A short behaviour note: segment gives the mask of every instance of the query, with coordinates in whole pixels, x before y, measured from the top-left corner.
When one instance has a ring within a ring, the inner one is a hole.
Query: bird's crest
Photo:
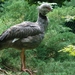
[[[38,9],[40,5],[41,6],[46,5],[50,5],[51,8],[53,8],[53,6],[57,6],[57,3],[53,3],[43,2],[38,1],[38,5],[39,3]]]

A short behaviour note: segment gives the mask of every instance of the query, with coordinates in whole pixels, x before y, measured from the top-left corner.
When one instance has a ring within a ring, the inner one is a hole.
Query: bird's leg
[[[27,72],[31,75],[33,74],[27,69],[26,70],[25,61],[25,53],[24,55],[25,50],[23,49],[22,48],[21,55],[21,70],[25,72]]]
[[[25,58],[24,49],[22,49],[21,54],[21,70],[23,71],[25,68]]]

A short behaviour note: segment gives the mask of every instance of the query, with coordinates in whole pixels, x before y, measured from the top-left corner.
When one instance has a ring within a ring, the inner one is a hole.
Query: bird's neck
[[[47,28],[48,22],[48,21],[46,16],[41,14],[42,13],[39,13],[37,21],[38,23],[44,32]]]
[[[45,20],[47,20],[47,17],[46,16],[41,14],[42,13],[39,13],[39,17]]]

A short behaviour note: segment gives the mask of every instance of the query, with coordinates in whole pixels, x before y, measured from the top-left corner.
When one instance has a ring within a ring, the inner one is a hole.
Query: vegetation
[[[64,51],[62,52],[66,52],[70,55],[75,56],[75,46],[71,45],[66,46],[68,47],[63,47],[65,48],[59,51],[59,52]]]
[[[68,1],[68,2],[72,0],[60,0],[62,1],[58,0],[46,0],[47,3],[48,2],[55,2],[59,4],[61,6],[62,5],[64,1]],[[38,1],[42,2],[42,0],[25,0],[27,1],[31,4],[36,3],[36,5]],[[45,3],[45,0],[43,0],[44,1]]]
[[[27,67],[35,71],[37,71],[38,72],[33,75],[74,75],[75,73],[75,59],[74,59],[75,57],[70,55],[66,52],[59,52],[59,50],[67,50],[67,48],[68,45],[73,46],[75,45],[75,30],[73,26],[75,25],[75,8],[73,4],[72,6],[73,0],[71,0],[70,3],[66,1],[67,2],[63,2],[64,6],[63,4],[62,7],[56,6],[53,11],[48,14],[47,15],[49,19],[49,24],[45,37],[43,41],[38,48],[37,48],[33,50],[29,50],[25,51],[26,57],[27,57],[26,61]],[[5,30],[11,26],[15,24],[20,23],[20,22],[28,20],[29,21],[35,21],[37,20],[38,12],[36,9],[36,8],[38,5],[39,4],[34,4],[30,5],[27,1],[31,1],[30,0],[24,1],[26,0],[0,0],[3,1],[3,4],[1,3],[0,11],[1,9],[0,16],[0,34]],[[8,48],[10,49],[5,49],[1,51],[0,52],[0,68],[6,70],[7,74],[10,75],[29,75],[26,73],[20,72],[20,55],[20,51],[14,49]],[[68,47],[69,51],[74,52],[71,49],[71,47]],[[0,72],[0,74],[4,74],[6,73]],[[71,21],[71,25],[70,23]],[[65,47],[66,49],[64,49]],[[67,17],[68,16],[70,17]],[[69,25],[71,26],[68,26]]]

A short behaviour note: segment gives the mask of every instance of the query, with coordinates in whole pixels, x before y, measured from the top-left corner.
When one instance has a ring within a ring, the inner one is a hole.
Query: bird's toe
[[[28,69],[22,69],[23,72],[27,72],[31,75],[33,75],[31,71]]]

